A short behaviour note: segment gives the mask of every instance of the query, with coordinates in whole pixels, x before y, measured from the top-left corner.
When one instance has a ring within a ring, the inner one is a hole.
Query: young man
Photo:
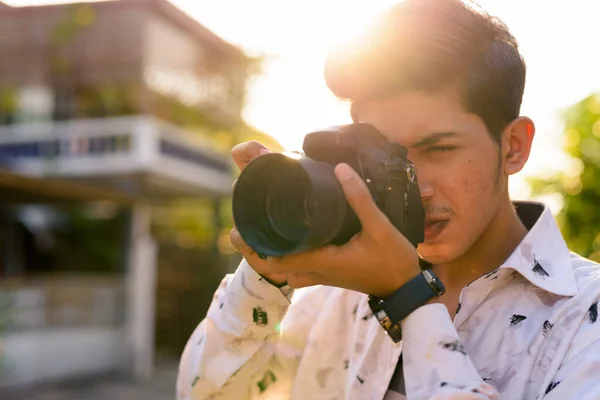
[[[363,230],[348,243],[275,259],[260,260],[233,229],[232,241],[245,258],[235,273],[224,279],[205,318],[192,335],[182,357],[178,385],[178,399],[377,399],[540,399],[555,400],[600,398],[600,323],[597,316],[600,293],[600,268],[590,261],[570,253],[549,210],[540,203],[511,203],[508,192],[508,176],[519,172],[527,161],[534,134],[533,121],[519,115],[525,79],[525,66],[513,37],[502,23],[458,0],[407,0],[385,12],[362,39],[329,57],[325,75],[332,92],[352,102],[354,120],[373,124],[391,140],[407,147],[416,168],[426,215],[425,241],[415,250],[378,209],[361,179],[346,165],[337,165],[335,172],[349,202],[361,220]],[[268,150],[253,141],[236,146],[232,154],[240,168]],[[438,287],[425,279],[437,276],[447,290],[441,295]],[[429,272],[421,273],[419,256],[433,265]]]

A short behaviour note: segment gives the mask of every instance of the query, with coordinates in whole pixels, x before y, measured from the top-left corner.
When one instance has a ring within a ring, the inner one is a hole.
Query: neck
[[[458,297],[463,288],[470,283],[485,274],[492,271],[501,266],[523,239],[528,231],[517,214],[511,202],[507,200],[494,216],[485,231],[467,253],[460,258],[449,263],[435,265],[433,269],[446,287],[449,303],[458,303]]]

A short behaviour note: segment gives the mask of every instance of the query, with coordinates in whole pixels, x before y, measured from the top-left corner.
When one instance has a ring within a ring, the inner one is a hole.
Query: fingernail
[[[353,170],[349,165],[342,163],[343,164],[338,164],[335,169],[335,173],[338,179],[344,181],[351,179],[354,175],[354,171]]]
[[[269,150],[265,148],[261,148],[259,152],[259,155],[263,155],[271,153],[270,152]]]

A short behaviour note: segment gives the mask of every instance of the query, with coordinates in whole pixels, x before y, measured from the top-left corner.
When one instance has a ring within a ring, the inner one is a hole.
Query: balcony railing
[[[222,195],[230,192],[232,180],[231,165],[228,157],[214,150],[208,142],[200,144],[182,129],[148,116],[137,116],[12,125],[0,127],[0,165],[19,173],[41,177],[58,177],[84,180],[88,183],[111,186],[131,194],[156,198],[207,195]]]

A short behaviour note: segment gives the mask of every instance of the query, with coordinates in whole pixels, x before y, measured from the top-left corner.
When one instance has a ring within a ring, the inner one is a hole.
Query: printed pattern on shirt
[[[517,204],[517,213],[537,213],[535,218],[529,217],[528,234],[503,265],[464,288],[453,321],[442,305],[428,305],[411,314],[403,327],[403,344],[393,344],[370,313],[365,295],[337,288],[315,287],[295,291],[290,305],[289,297],[258,278],[248,265],[243,265],[218,288],[206,319],[202,321],[190,339],[182,357],[178,382],[177,399],[182,400],[217,399],[263,400],[268,399],[297,400],[414,399],[419,400],[498,399],[574,400],[584,393],[590,398],[600,398],[600,383],[596,377],[600,362],[600,324],[598,320],[598,302],[600,298],[600,267],[592,262],[569,252],[549,210],[533,203]]]

